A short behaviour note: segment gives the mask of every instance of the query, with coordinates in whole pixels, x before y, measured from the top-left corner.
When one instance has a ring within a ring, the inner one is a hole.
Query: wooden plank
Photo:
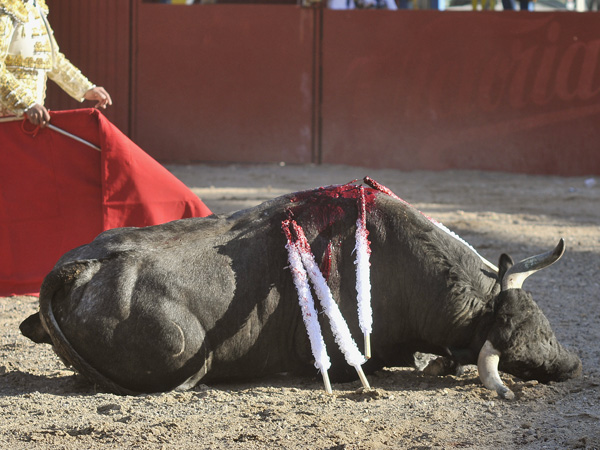
[[[153,156],[162,161],[276,162],[311,163],[312,148],[313,80],[313,11],[289,5],[204,5],[180,6],[140,3],[138,7],[137,36],[135,127],[134,134],[136,141]]]
[[[129,133],[130,62],[131,44],[130,40],[131,2],[122,0],[48,0],[50,11],[49,19],[62,52],[94,83],[105,87],[112,97],[114,105],[103,111],[107,117],[125,133]],[[49,81],[47,95],[46,106],[51,109],[71,109],[93,106],[91,102],[79,103],[69,97],[53,83]]]
[[[597,16],[593,14],[494,12],[377,11],[358,13],[354,11],[325,11],[323,47],[323,162],[403,169],[477,169],[532,173],[571,175],[600,174],[600,158],[596,145],[600,140],[600,40],[597,34]]]

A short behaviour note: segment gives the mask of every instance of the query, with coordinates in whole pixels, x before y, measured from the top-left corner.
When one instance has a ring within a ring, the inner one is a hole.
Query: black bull
[[[279,372],[316,373],[290,270],[282,221],[293,218],[303,229],[353,336],[360,336],[356,308],[355,236],[359,191],[355,185],[342,185],[287,195],[230,215],[181,220],[154,227],[114,229],[100,234],[93,242],[66,253],[45,279],[40,294],[40,311],[22,323],[21,332],[35,341],[51,343],[60,357],[102,388],[121,394],[189,388],[200,380],[207,382],[231,378],[248,378]],[[443,355],[456,364],[477,364],[483,384],[509,399],[512,395],[498,377],[498,368],[524,379],[536,379],[543,382],[568,379],[581,373],[581,360],[558,343],[545,316],[529,294],[520,287],[525,277],[559,259],[565,247],[562,241],[554,251],[515,264],[504,254],[497,270],[461,242],[446,233],[411,206],[376,189],[365,188],[367,226],[369,230],[373,318],[372,357],[364,366],[365,372],[411,364],[414,351]],[[334,381],[346,378],[350,372],[325,323],[321,325],[332,364],[330,375]]]

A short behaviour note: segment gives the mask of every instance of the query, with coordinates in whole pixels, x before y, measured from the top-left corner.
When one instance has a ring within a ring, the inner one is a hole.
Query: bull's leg
[[[438,358],[431,359],[426,366],[422,369],[423,374],[430,376],[460,375],[463,371],[463,366],[454,360],[450,358],[446,357],[436,357]]]

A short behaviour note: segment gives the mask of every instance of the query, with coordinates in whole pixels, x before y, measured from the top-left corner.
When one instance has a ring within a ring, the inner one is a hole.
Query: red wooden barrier
[[[598,16],[594,13],[445,12],[435,11],[337,11],[301,8],[290,5],[211,5],[173,6],[121,0],[86,1],[76,0],[50,0],[52,22],[65,53],[93,79],[109,88],[115,98],[115,106],[107,115],[149,153],[162,161],[337,163],[406,169],[479,169],[569,175],[600,174],[600,126],[600,39],[597,33]]]
[[[489,13],[414,11],[364,13],[325,11],[323,46],[323,162],[409,169],[485,169],[532,173],[551,173],[568,175],[600,173],[600,125],[600,39],[597,32],[598,15],[571,13],[546,13],[524,14],[516,12]]]
[[[49,19],[62,52],[93,82],[107,88],[115,105],[104,111],[105,115],[126,134],[130,132],[131,52],[132,0],[47,0],[50,11]],[[46,104],[50,109],[65,110],[93,106],[93,103],[81,104],[70,98],[53,83],[49,81]]]
[[[137,28],[138,32],[133,136],[135,141],[161,161],[204,161],[249,162],[286,161],[294,163],[308,163],[312,158],[313,11],[292,6],[268,5],[219,5],[177,6],[154,4],[139,4]]]

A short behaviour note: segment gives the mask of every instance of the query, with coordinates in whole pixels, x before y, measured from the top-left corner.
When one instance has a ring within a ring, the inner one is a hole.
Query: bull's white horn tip
[[[501,353],[495,349],[490,341],[486,340],[479,354],[478,361],[478,370],[480,378],[485,387],[496,392],[502,399],[511,400],[515,398],[514,393],[509,388],[505,386],[500,377],[498,371],[498,366]]]
[[[502,386],[502,388],[497,389],[498,396],[506,400],[513,400],[515,397],[515,393],[505,386]]]

